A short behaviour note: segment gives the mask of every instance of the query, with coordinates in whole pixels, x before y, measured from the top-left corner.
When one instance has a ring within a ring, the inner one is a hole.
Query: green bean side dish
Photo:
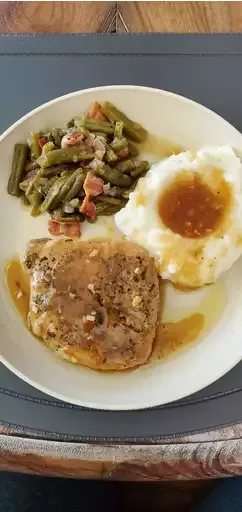
[[[95,221],[98,215],[112,215],[125,206],[130,194],[135,188],[140,178],[146,174],[149,168],[148,162],[138,160],[139,150],[139,144],[145,141],[147,132],[141,125],[132,121],[112,104],[106,101],[103,105],[94,102],[90,108],[86,116],[73,118],[64,129],[56,128],[37,133],[32,133],[26,143],[17,143],[14,148],[12,167],[7,189],[9,194],[21,198],[30,208],[31,216],[37,216],[47,211],[55,223],[67,225],[84,221]],[[83,207],[85,198],[92,201],[92,214]],[[101,183],[101,189],[96,193],[93,189],[95,181]],[[49,231],[53,234],[60,234],[64,231],[50,229],[49,223]],[[80,228],[76,233],[72,230],[71,235],[80,236]],[[91,178],[90,194],[86,191]]]

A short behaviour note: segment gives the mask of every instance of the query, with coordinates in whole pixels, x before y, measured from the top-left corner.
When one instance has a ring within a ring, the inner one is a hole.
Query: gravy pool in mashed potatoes
[[[242,253],[242,164],[232,148],[228,146],[203,148],[197,151],[187,151],[170,157],[152,166],[146,176],[140,180],[135,190],[130,196],[127,205],[115,215],[116,225],[128,239],[139,244],[155,257],[157,268],[161,277],[169,280],[177,285],[187,287],[197,287],[214,282],[225,271],[229,269]]]

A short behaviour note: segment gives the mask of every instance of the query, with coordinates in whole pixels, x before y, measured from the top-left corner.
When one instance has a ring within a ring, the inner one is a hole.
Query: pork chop
[[[134,367],[145,363],[151,354],[155,337],[159,307],[159,283],[154,263],[145,250],[134,244],[126,241],[108,242],[80,242],[62,239],[56,240],[41,239],[31,241],[28,245],[23,262],[30,276],[31,293],[28,320],[30,329],[62,357],[74,363],[82,364],[94,369],[109,370],[121,370]]]

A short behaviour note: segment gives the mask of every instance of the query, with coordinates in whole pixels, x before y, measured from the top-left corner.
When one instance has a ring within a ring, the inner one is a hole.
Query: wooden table
[[[23,432],[12,429],[0,428],[0,469],[40,474],[89,478],[101,478],[107,480],[139,480],[152,481],[192,479],[208,479],[220,476],[242,474],[242,424],[170,441],[165,440],[157,444],[147,446],[83,444],[62,443],[26,438]],[[242,30],[242,2],[104,2],[0,2],[0,33],[15,33],[128,32],[237,32]]]
[[[206,32],[240,32],[242,28],[242,6],[240,2],[105,2],[19,2],[0,2],[0,33],[69,33],[134,32],[189,32],[193,33]]]

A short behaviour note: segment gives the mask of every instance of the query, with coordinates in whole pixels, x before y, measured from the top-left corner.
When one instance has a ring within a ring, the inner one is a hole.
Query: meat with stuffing
[[[156,331],[159,308],[159,282],[153,261],[145,251],[135,244],[126,241],[110,242],[79,242],[71,240],[43,240],[32,240],[28,245],[24,259],[24,264],[30,276],[31,292],[28,320],[31,330],[62,357],[74,363],[78,363],[97,370],[122,370],[135,367],[147,362],[152,351]]]

